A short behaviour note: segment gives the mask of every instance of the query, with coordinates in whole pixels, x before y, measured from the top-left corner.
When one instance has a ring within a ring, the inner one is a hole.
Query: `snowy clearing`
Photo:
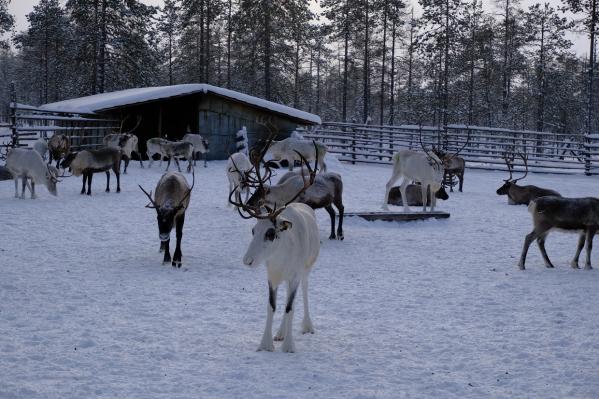
[[[121,176],[122,193],[104,193],[105,177],[100,173],[93,178],[92,197],[80,196],[81,179],[69,178],[58,186],[59,197],[52,197],[40,186],[38,200],[15,200],[12,181],[0,182],[0,214],[3,225],[0,249],[0,398],[313,398],[476,398],[487,397],[594,398],[599,394],[599,271],[572,270],[567,264],[575,252],[577,236],[553,233],[547,241],[547,250],[557,269],[545,269],[536,244],[532,245],[524,273],[516,266],[525,234],[531,230],[532,222],[525,206],[507,206],[507,199],[494,194],[506,173],[466,170],[464,193],[455,193],[438,207],[451,213],[451,219],[401,224],[345,219],[345,241],[328,241],[329,221],[326,211],[317,211],[322,243],[321,254],[310,277],[311,312],[317,334],[299,335],[302,313],[298,294],[294,324],[297,354],[281,353],[278,341],[274,353],[256,352],[265,322],[268,297],[265,268],[251,269],[241,264],[254,222],[242,220],[226,203],[228,185],[223,160],[196,169],[196,184],[187,213],[182,246],[184,266],[179,270],[162,265],[154,211],[144,208],[148,200],[136,184],[153,190],[162,172],[156,165],[149,170],[132,163],[128,175]],[[346,211],[379,210],[390,166],[328,165],[343,174]],[[599,196],[598,179],[581,176],[530,175],[525,183],[554,188],[566,196]],[[275,327],[281,319],[285,289],[280,290]],[[599,269],[597,250],[592,258]]]

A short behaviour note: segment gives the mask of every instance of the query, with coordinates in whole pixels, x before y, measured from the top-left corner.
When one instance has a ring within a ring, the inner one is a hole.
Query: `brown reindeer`
[[[419,184],[411,184],[406,187],[406,195],[408,199],[408,206],[423,206],[422,200],[421,187]],[[402,206],[403,202],[401,195],[400,187],[396,186],[391,189],[389,193],[388,204]],[[435,193],[435,197],[442,200],[447,200],[449,197],[443,186]],[[427,206],[431,205],[430,186],[427,191]]]
[[[506,182],[495,192],[499,195],[508,195],[508,204],[513,205],[529,205],[530,201],[540,197],[549,196],[554,196],[561,197],[561,194],[551,189],[547,189],[532,185],[522,186],[516,184],[518,181],[524,179],[528,173],[527,157],[519,152],[519,157],[523,160],[525,168],[525,174],[521,177],[513,180],[513,165],[514,155],[504,154],[503,158],[506,163],[509,173],[509,178],[503,181]]]
[[[579,232],[579,239],[577,249],[574,257],[570,264],[572,268],[578,268],[578,260],[586,240],[586,256],[585,269],[592,269],[591,262],[592,240],[599,227],[599,199],[593,198],[564,198],[557,196],[547,196],[531,201],[528,210],[532,215],[534,227],[532,232],[526,236],[519,264],[520,269],[525,269],[525,263],[527,252],[532,241],[536,240],[547,268],[554,268],[545,250],[545,240],[550,231],[556,229]]]

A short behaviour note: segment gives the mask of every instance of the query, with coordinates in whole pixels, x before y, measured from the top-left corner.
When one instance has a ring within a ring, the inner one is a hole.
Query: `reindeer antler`
[[[145,206],[148,208],[158,208],[158,206],[154,200],[152,198],[152,192],[148,193],[142,186],[138,184],[139,188],[144,192],[149,199],[152,205],[151,207],[149,204]]]
[[[527,154],[523,154],[519,152],[518,155],[523,161],[525,169],[525,172],[523,176],[519,178],[513,180],[514,183],[525,178],[526,177],[528,173]]]
[[[503,155],[502,157],[504,160],[508,169],[509,174],[510,174],[508,179],[504,179],[505,183],[506,182],[512,181],[513,168],[514,154],[512,153],[508,154],[507,150]]]
[[[419,141],[422,148],[425,153],[428,157],[430,159],[439,167],[442,167],[442,163],[441,165],[437,160],[439,158],[435,155],[430,153],[425,147],[422,140],[422,126],[420,123],[419,128]]]

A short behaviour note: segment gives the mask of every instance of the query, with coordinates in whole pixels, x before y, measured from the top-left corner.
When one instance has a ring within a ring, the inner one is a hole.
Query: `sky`
[[[38,0],[12,0],[9,5],[9,9],[16,18],[16,30],[19,31],[26,29],[27,25],[26,15],[32,11],[34,5],[38,3]],[[588,49],[588,40],[586,36],[572,33],[569,38],[574,44],[574,49],[578,54],[583,55],[587,54]],[[536,3],[542,3],[547,2],[556,7],[562,4],[561,0],[522,0],[522,7],[525,8],[529,5]],[[144,3],[152,5],[162,5],[164,0],[140,0]],[[488,10],[494,10],[494,1],[490,0],[483,0],[483,3]],[[417,8],[417,0],[408,0],[405,2],[413,4]],[[62,4],[67,0],[61,0]],[[319,6],[313,6],[316,8]]]

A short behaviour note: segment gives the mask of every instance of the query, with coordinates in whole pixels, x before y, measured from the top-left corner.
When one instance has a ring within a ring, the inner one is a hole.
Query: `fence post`
[[[11,129],[11,146],[14,148],[19,146],[19,138],[17,126],[17,103],[15,83],[13,81],[10,85],[10,109],[11,113],[10,117]]]
[[[591,135],[587,133],[585,133],[584,138],[584,151],[585,175],[590,176],[591,174],[591,162],[592,162],[590,153],[590,149]]]
[[[355,155],[356,147],[355,149],[356,143],[356,132],[355,127],[352,127],[352,164],[355,164],[356,154]]]

